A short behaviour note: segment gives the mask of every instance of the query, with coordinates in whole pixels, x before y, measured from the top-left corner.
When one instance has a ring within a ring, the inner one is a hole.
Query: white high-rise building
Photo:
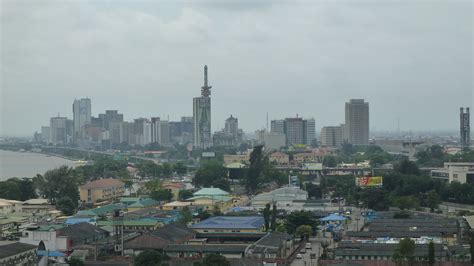
[[[74,130],[73,139],[76,141],[84,138],[84,126],[91,123],[91,100],[88,98],[82,98],[84,99],[74,100],[73,105],[73,114]]]
[[[193,105],[194,139],[194,146],[202,148],[207,148],[212,146],[211,129],[211,103],[210,92],[211,86],[208,85],[207,70],[207,66],[204,66],[204,86],[201,87],[201,97],[197,97],[193,98]]]
[[[151,120],[151,142],[153,143],[157,143],[161,145],[165,145],[170,143],[170,125],[169,121],[166,121],[162,120],[158,117],[153,117]]]
[[[344,133],[348,143],[358,145],[369,145],[369,103],[364,101],[363,99],[351,99],[350,102],[345,102],[345,128]]]

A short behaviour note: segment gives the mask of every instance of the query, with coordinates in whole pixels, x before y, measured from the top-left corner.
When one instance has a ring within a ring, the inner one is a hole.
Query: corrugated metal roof
[[[260,216],[254,216],[236,217],[228,216],[230,217],[222,216],[218,216],[216,217],[212,217],[191,226],[191,228],[196,229],[210,229],[214,228],[225,229],[259,229],[263,227],[264,223],[264,218]]]

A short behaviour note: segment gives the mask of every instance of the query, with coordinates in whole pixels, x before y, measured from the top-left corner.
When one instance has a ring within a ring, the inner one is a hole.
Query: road
[[[306,251],[303,255],[302,253],[303,257],[304,258],[300,259],[295,258],[291,264],[291,266],[317,266],[318,264],[317,259],[318,261],[319,255],[320,257],[321,248],[320,244],[321,238],[310,238],[309,240],[312,245],[312,249],[306,249]],[[310,253],[315,253],[316,255],[316,259],[310,259]]]

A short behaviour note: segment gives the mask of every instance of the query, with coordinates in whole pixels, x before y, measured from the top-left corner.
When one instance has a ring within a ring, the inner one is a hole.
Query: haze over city
[[[178,121],[181,116],[192,116],[192,98],[200,95],[203,64],[209,65],[209,82],[212,87],[212,131],[220,130],[229,114],[239,118],[239,126],[248,132],[265,127],[267,111],[270,119],[299,116],[316,119],[316,128],[344,123],[344,103],[353,98],[364,99],[370,103],[370,129],[396,130],[399,118],[401,130],[457,130],[459,106],[473,106],[472,2],[468,1],[369,2],[365,1],[310,2],[300,1],[293,3],[285,2],[247,1],[225,4],[215,1],[199,1],[194,4],[163,2],[114,2],[2,1],[1,6],[1,135],[28,135],[49,123],[49,118],[56,115],[72,117],[71,106],[74,98],[92,98],[92,114],[97,115],[107,109],[118,109],[126,121],[139,117],[158,116]]]

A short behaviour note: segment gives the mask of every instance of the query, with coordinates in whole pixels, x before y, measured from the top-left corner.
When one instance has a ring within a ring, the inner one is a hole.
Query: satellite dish
[[[191,152],[193,149],[193,144],[192,143],[188,143],[186,147],[188,152]]]

